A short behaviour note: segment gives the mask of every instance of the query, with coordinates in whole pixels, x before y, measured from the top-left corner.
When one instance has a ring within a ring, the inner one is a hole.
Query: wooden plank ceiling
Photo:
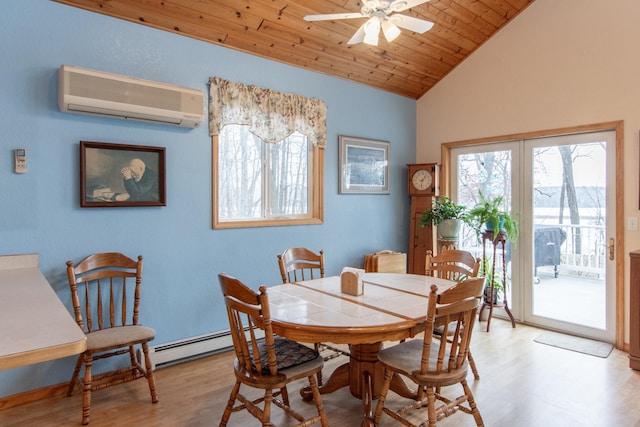
[[[303,20],[304,15],[315,14],[360,12],[360,0],[53,0],[58,2],[179,34],[237,50],[377,88],[417,100],[462,61],[535,0],[432,0],[401,13],[434,22],[433,28],[422,35],[404,29],[399,37],[390,43],[381,35],[377,46],[346,43],[367,18],[343,20],[308,22]]]

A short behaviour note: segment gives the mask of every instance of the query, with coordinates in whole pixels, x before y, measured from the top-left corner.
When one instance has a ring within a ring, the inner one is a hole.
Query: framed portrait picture
[[[389,142],[345,136],[339,136],[339,192],[343,194],[389,194],[390,190],[389,181]]]
[[[156,147],[81,141],[80,146],[80,207],[119,207],[142,206],[166,206],[165,173],[165,147]]]

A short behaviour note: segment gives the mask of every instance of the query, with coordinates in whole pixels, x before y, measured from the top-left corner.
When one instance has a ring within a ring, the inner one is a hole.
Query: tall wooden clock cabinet
[[[408,193],[411,198],[410,230],[409,247],[409,273],[418,274],[425,274],[425,258],[427,250],[435,251],[436,243],[437,234],[434,226],[424,227],[420,227],[420,218],[425,210],[431,209],[434,198],[439,195],[440,188],[440,170],[438,165],[433,163],[427,164],[408,164]]]

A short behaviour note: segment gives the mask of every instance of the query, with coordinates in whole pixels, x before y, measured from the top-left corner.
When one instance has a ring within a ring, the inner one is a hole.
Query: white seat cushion
[[[115,348],[126,345],[130,343],[138,343],[151,340],[155,338],[155,330],[145,326],[135,325],[117,327],[96,331],[86,334],[87,338],[87,350],[93,350],[103,348]]]

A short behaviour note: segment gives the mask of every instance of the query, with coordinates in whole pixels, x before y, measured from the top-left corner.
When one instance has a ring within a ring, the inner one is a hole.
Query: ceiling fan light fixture
[[[381,25],[380,19],[374,16],[370,18],[364,26],[365,36],[363,42],[370,45],[377,46],[378,42],[378,37]]]
[[[425,3],[431,0],[360,0],[361,9],[359,13],[355,12],[307,15],[303,17],[305,21],[327,21],[347,19],[369,18],[362,24],[348,41],[348,45],[362,43],[377,46],[381,28],[387,41],[391,42],[399,36],[402,30],[407,30],[421,35],[433,27],[433,22],[400,13]]]
[[[394,40],[399,36],[401,32],[399,28],[389,20],[386,20],[382,22],[381,26],[383,33],[385,37],[388,42],[392,42]]]

